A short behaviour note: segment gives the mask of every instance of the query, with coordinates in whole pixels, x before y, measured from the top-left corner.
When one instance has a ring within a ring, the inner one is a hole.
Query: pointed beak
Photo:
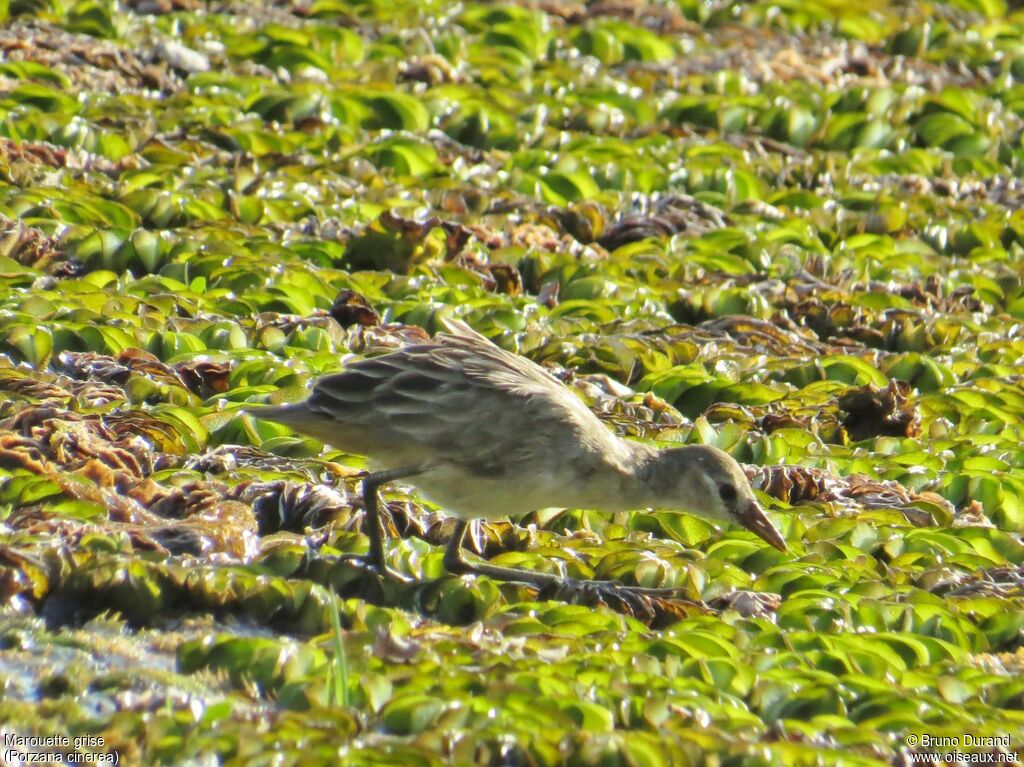
[[[757,503],[752,501],[739,515],[739,520],[744,527],[753,532],[769,544],[780,551],[787,552],[787,547],[785,541]]]

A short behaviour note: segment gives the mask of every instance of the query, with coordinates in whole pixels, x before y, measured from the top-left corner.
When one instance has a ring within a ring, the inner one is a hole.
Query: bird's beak
[[[785,541],[757,503],[752,501],[739,515],[739,519],[742,525],[757,535],[769,544],[780,551],[787,552],[787,547]]]

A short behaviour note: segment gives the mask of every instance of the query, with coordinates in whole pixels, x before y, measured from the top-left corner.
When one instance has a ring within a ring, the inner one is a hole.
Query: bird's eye
[[[726,502],[731,502],[735,501],[737,496],[736,490],[732,485],[724,484],[719,487],[719,495],[722,500]]]

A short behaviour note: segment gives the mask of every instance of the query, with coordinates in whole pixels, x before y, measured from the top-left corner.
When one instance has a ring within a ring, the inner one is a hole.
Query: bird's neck
[[[583,508],[598,508],[607,511],[626,511],[651,507],[653,499],[645,480],[653,462],[657,461],[659,450],[644,444],[615,437],[615,446],[606,445],[605,450],[599,453],[598,464],[594,466],[589,479],[584,485],[576,488],[581,495],[575,504]]]
[[[665,488],[661,487],[662,483],[658,481],[662,477],[661,465],[663,452],[656,448],[642,443],[626,442],[630,451],[629,471],[622,478],[625,493],[635,498],[637,503],[636,508],[658,508],[664,503]]]

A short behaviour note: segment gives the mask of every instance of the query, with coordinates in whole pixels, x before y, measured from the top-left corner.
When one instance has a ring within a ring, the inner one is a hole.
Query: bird
[[[457,521],[443,557],[443,565],[451,574],[474,574],[543,588],[564,586],[567,579],[548,573],[467,561],[462,550],[470,520],[513,518],[544,508],[578,508],[612,512],[648,509],[674,510],[747,528],[779,551],[787,551],[786,542],[765,514],[738,462],[721,449],[700,444],[660,448],[617,436],[566,386],[544,368],[525,357],[500,348],[461,320],[441,317],[442,331],[431,341],[412,344],[384,355],[361,359],[314,381],[309,396],[300,402],[251,410],[250,415],[277,423],[339,449],[368,458],[369,472],[361,482],[370,544],[364,563],[379,574],[405,579],[387,567],[378,498],[379,487],[394,480],[407,480]]]

